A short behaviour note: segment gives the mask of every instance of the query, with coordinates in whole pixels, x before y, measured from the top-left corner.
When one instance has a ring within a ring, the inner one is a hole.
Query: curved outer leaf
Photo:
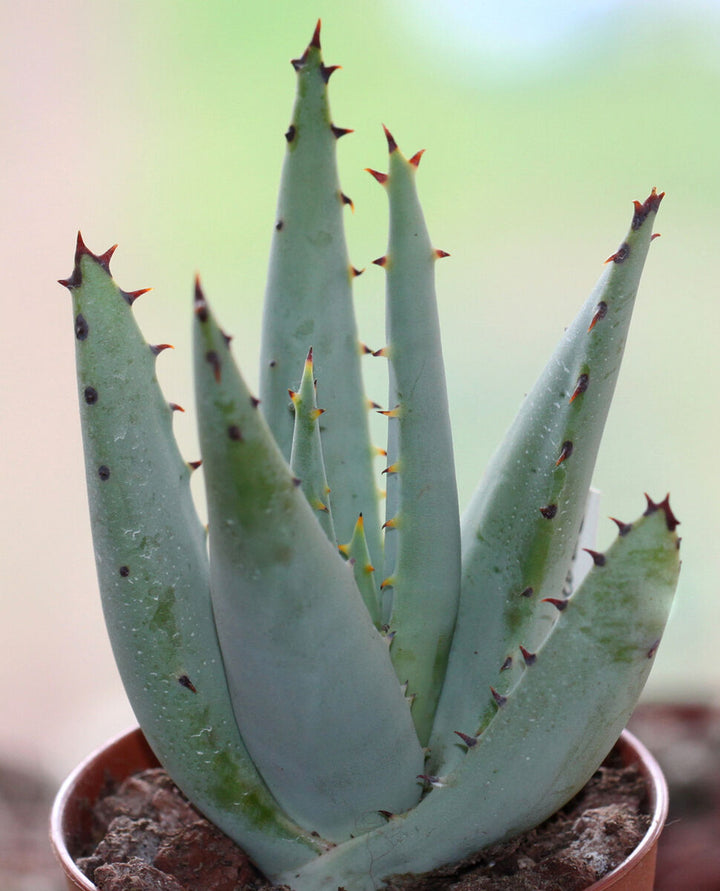
[[[293,427],[287,391],[298,389],[298,374],[311,345],[313,349],[319,404],[327,411],[323,418],[323,448],[326,471],[333,498],[333,519],[339,542],[349,541],[359,513],[364,514],[369,547],[374,565],[381,566],[381,542],[377,492],[360,363],[361,356],[352,301],[352,271],[344,238],[343,211],[348,200],[341,191],[336,165],[336,142],[346,131],[333,126],[327,96],[327,82],[334,69],[322,65],[318,25],[313,39],[302,57],[292,62],[297,72],[297,95],[291,124],[287,132],[287,152],[283,168],[265,298],[261,348],[260,393],[262,410],[283,454],[289,460]]]
[[[617,379],[641,272],[652,236],[652,227],[662,196],[653,191],[644,204],[636,203],[631,227],[621,247],[608,262],[603,276],[558,346],[487,469],[482,482],[464,516],[462,525],[463,555],[461,600],[447,675],[431,739],[431,773],[447,773],[462,755],[453,731],[475,734],[483,727],[496,708],[489,687],[503,691],[511,685],[517,673],[501,669],[509,655],[517,665],[519,644],[533,649],[547,632],[549,626],[538,621],[537,604],[542,597],[560,597],[578,536],[599,444]]]
[[[72,293],[75,321],[77,367],[85,459],[95,554],[105,617],[116,661],[130,701],[151,747],[180,788],[218,826],[240,844],[264,868],[298,865],[322,850],[322,844],[285,817],[257,773],[240,738],[231,707],[211,610],[205,533],[195,514],[189,487],[190,468],[180,456],[172,433],[171,408],[163,397],[154,374],[157,351],[145,343],[129,307],[136,294],[121,291],[109,275],[110,251],[100,257],[90,253],[79,236],[74,273],[65,283]]]
[[[341,884],[348,891],[370,891],[393,873],[423,872],[468,856],[481,848],[523,832],[550,816],[584,785],[612,747],[632,711],[649,672],[671,606],[680,564],[674,518],[666,501],[657,506],[649,502],[649,511],[626,534],[620,535],[605,555],[604,565],[596,566],[567,604],[551,634],[496,717],[475,745],[468,749],[460,766],[408,814],[394,818],[383,828],[341,845],[302,868],[277,877],[299,891],[332,891]]]
[[[208,499],[212,598],[228,681],[238,723],[254,762],[285,810],[302,824],[335,841],[378,821],[377,810],[402,810],[415,804],[421,792],[415,776],[422,770],[423,754],[383,639],[373,625],[353,579],[352,570],[323,532],[234,364],[226,339],[215,323],[202,295],[198,293],[195,332],[195,366],[200,438]]]
[[[421,742],[427,743],[444,678],[455,620],[460,587],[460,527],[452,441],[434,281],[434,265],[441,253],[432,248],[417,194],[414,178],[421,152],[408,161],[404,158],[388,131],[389,175],[375,174],[388,191],[390,214],[388,254],[380,261],[387,274],[386,318],[388,345],[384,351],[390,362],[390,434],[388,444],[389,459],[387,544],[393,535],[397,539],[387,556],[396,552],[396,565],[385,565],[393,591],[390,631],[395,634],[390,653],[400,681],[408,683],[408,693],[413,699],[412,712]]]

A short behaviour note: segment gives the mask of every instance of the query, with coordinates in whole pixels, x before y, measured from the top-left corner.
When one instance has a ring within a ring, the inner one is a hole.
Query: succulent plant
[[[331,119],[326,88],[334,69],[322,62],[319,26],[295,66],[297,85],[273,237],[263,325],[259,399],[248,391],[198,281],[194,293],[194,357],[198,421],[209,518],[208,536],[190,498],[190,476],[200,463],[183,460],[173,436],[173,410],[156,383],[155,360],[166,345],[149,346],[136,325],[131,307],[142,291],[122,291],[109,274],[112,252],[93,254],[78,235],[74,271],[63,283],[72,293],[81,415],[96,561],[106,619],[120,673],[145,736],[177,784],[204,813],[243,847],[270,878],[298,889],[374,889],[395,873],[421,873],[530,828],[558,809],[588,780],[617,739],[645,682],[667,618],[679,570],[677,523],[667,499],[648,502],[638,521],[618,524],[618,538],[604,554],[594,550],[587,508],[596,453],[616,381],[637,288],[662,193],[635,204],[630,230],[520,409],[460,521],[434,283],[434,264],[445,255],[430,242],[414,183],[422,152],[405,159],[388,130],[389,173],[369,171],[388,193],[390,218],[388,252],[377,261],[386,278],[387,346],[372,353],[389,367],[387,464],[381,474],[371,440],[361,374],[363,357],[353,313],[351,267],[343,234],[344,196],[336,172],[336,143],[345,133]],[[576,560],[584,547],[593,560],[581,582]],[[381,518],[378,482],[387,482],[385,517]]]

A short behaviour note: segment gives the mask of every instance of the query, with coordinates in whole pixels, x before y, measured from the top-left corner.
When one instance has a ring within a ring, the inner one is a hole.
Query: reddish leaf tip
[[[633,202],[634,206],[634,213],[631,226],[632,230],[638,230],[643,224],[646,218],[652,213],[657,213],[660,204],[665,195],[665,192],[658,193],[654,186],[651,192],[647,199],[642,203],[636,200]]]
[[[646,492],[647,506],[643,516],[648,516],[661,509],[664,512],[668,531],[673,532],[680,523],[674,514],[670,506],[669,498],[669,494],[660,502],[654,502]]]
[[[397,143],[389,130],[384,123],[382,124],[383,130],[387,141],[389,154],[391,154],[398,149]]]

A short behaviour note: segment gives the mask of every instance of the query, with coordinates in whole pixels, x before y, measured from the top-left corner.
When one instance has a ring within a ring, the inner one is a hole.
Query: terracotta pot
[[[91,811],[96,801],[108,787],[143,769],[158,766],[158,762],[140,730],[136,728],[118,737],[94,752],[71,773],[58,792],[52,810],[50,831],[52,846],[65,874],[69,891],[96,891],[96,886],[81,873],[72,859],[80,854],[91,834],[92,826]],[[647,783],[651,823],[645,836],[632,854],[607,876],[590,886],[588,891],[653,891],[657,843],[667,815],[668,805],[667,785],[658,764],[643,745],[629,731],[624,731],[615,747],[625,764],[639,763]]]
[[[656,886],[654,891],[675,891],[679,888],[687,888],[693,891],[717,891],[720,887],[720,738],[720,708],[717,703],[660,701],[641,704],[634,712],[630,724],[633,732],[650,746],[664,773],[670,790],[670,806],[667,824],[658,853]]]

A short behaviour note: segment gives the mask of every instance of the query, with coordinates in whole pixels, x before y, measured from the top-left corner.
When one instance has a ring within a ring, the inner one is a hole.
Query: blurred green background
[[[361,4],[300,0],[251,4],[238,0],[32,0],[0,9],[2,288],[2,513],[2,617],[0,621],[0,750],[62,774],[90,748],[132,721],[107,643],[97,597],[83,478],[69,297],[54,281],[70,274],[77,228],[95,252],[119,242],[112,272],[125,290],[154,286],[135,309],[149,340],[177,346],[159,360],[166,396],[189,409],[174,424],[187,458],[198,457],[189,371],[189,313],[193,274],[198,270],[251,382],[256,380],[261,295],[295,77],[287,61],[302,52],[320,15],[326,63],[344,66],[331,80],[335,123],[356,131],[338,144],[343,188],[356,204],[346,218],[352,262],[368,270],[356,283],[362,338],[375,347],[383,344],[383,272],[370,264],[385,248],[386,197],[363,168],[385,168],[386,148],[380,124],[388,124],[406,155],[425,147],[418,181],[434,243],[453,255],[437,267],[461,497],[465,504],[489,456],[556,341],[626,232],[635,198],[644,199],[653,185],[666,191],[629,341],[626,360],[596,473],[603,512],[629,521],[644,509],[644,490],[659,499],[670,489],[683,534],[684,564],[678,601],[648,689],[649,697],[714,698],[720,688],[718,581],[720,577],[720,483],[715,463],[720,428],[716,388],[720,327],[717,214],[720,192],[720,3],[492,2],[369,0]],[[376,360],[367,387],[379,402],[386,396]],[[602,521],[600,547],[614,536],[613,523]]]

